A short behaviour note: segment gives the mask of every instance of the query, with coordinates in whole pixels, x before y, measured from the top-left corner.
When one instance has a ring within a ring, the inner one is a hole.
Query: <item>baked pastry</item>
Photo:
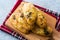
[[[32,32],[38,35],[45,36],[51,36],[52,32],[53,34],[52,28],[47,26],[48,27],[42,28],[41,28],[37,25],[35,23],[35,26],[32,30]]]
[[[37,11],[33,4],[29,3],[24,3],[24,4],[21,9],[21,10],[24,15],[24,17],[27,23],[30,25],[34,24],[37,16]]]
[[[22,14],[20,13],[13,13],[8,20],[9,20],[9,21],[13,26],[14,27],[21,31],[21,32],[26,33],[27,33],[31,26],[27,24],[23,17],[22,18]],[[8,24],[8,26],[9,26],[9,25]],[[23,30],[23,31],[22,32],[22,30]]]
[[[10,21],[10,22],[13,26],[14,27],[19,30],[23,33],[28,33],[33,27],[33,23],[34,25],[35,21],[37,14],[36,16],[37,13],[35,7],[30,3],[25,3],[20,9],[19,11],[18,9],[18,12],[13,13],[8,20]],[[26,11],[26,9],[27,9],[27,10]],[[6,23],[6,25],[7,25],[7,24]],[[8,24],[8,26],[9,26],[9,25]],[[22,32],[22,30],[23,30],[23,31]]]
[[[37,19],[36,24],[41,28],[45,28],[47,26],[47,22],[44,16],[43,17],[44,12],[40,11],[38,11],[37,15]]]
[[[18,31],[26,34],[26,33],[29,33],[30,31],[34,30],[33,33],[45,36],[45,32],[44,31],[45,31],[45,29],[44,28],[46,28],[46,30],[48,30],[48,32],[50,32],[49,34],[52,33],[52,30],[51,29],[48,29],[49,27],[47,26],[47,22],[45,16],[43,16],[44,12],[35,7],[33,4],[30,3],[22,2],[21,5],[19,6],[19,8],[14,11],[14,13],[8,19],[5,24],[9,27]],[[35,24],[39,26],[35,26]],[[11,24],[11,25],[8,24]],[[50,30],[51,30],[51,33]],[[14,26],[12,27],[12,26]],[[11,25],[12,25],[12,26]]]

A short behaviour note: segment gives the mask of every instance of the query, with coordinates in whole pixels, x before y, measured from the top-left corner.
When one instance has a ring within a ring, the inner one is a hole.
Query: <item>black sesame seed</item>
[[[44,16],[43,17],[44,19]]]
[[[31,17],[29,16],[31,15],[27,15],[27,18]]]
[[[49,33],[45,27],[44,31],[45,35],[47,35],[48,37]]]
[[[20,17],[24,18],[22,17],[24,17],[23,12]]]
[[[29,12],[29,14],[27,16],[28,19],[30,17],[32,12]]]
[[[14,21],[16,19],[14,14],[13,17]]]
[[[41,21],[44,21],[42,20],[44,19],[40,18]]]
[[[29,12],[29,14],[30,16],[32,12]]]
[[[43,25],[43,23],[40,24]]]

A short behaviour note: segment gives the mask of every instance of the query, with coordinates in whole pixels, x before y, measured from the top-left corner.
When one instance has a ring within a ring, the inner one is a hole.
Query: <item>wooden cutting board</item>
[[[5,24],[6,24],[9,29],[10,27],[10,29],[15,31],[20,34],[21,34],[26,38],[29,40],[47,40],[47,37],[39,36],[35,34],[32,33],[28,34],[24,34],[22,33],[14,27],[13,28],[13,24],[12,26],[9,20],[7,20]],[[53,32],[53,38],[56,40],[60,40],[60,34],[55,28],[56,22],[57,22],[56,18],[52,17],[52,16],[45,13],[44,14],[45,18],[46,16],[47,23],[51,28],[52,26]],[[19,6],[14,12],[16,12],[14,13],[18,12],[19,8]],[[23,31],[23,30],[22,29],[22,31]]]
[[[53,29],[53,36],[55,40],[60,40],[60,33],[55,29],[55,25],[57,20],[53,17],[45,13],[44,15],[46,18],[48,25],[52,27]],[[47,40],[47,37],[38,36],[38,35],[32,33],[28,34],[24,34],[22,33],[11,25],[9,21],[6,21],[6,24],[9,23],[7,26],[12,29],[19,33],[20,34],[21,34],[26,38],[29,40]],[[10,26],[11,27],[8,26],[9,24]],[[23,30],[22,29],[22,31],[23,31]]]

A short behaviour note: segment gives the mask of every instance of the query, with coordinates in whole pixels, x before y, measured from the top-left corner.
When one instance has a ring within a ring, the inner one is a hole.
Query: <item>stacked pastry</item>
[[[7,21],[9,20],[9,21],[13,27],[20,31],[21,32],[27,34],[25,33],[30,33],[31,32],[35,34],[46,36],[48,36],[52,34],[52,28],[48,25],[47,24],[46,18],[42,15],[45,13],[34,6],[34,5],[30,3],[26,3],[22,2],[19,9],[16,10],[10,17]],[[7,24],[9,22],[6,22],[7,27],[8,26],[11,26]]]

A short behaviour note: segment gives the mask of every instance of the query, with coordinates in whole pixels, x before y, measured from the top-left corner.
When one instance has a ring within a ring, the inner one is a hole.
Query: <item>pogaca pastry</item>
[[[23,33],[25,33],[25,34],[30,32],[31,31],[36,34],[40,35],[47,36],[50,35],[52,32],[52,28],[47,25],[47,22],[44,16],[43,17],[44,12],[35,7],[34,5],[30,3],[26,3],[22,2],[18,10],[17,8],[15,12],[14,10],[14,12],[8,19],[5,24],[6,25],[10,27],[11,25],[14,26],[10,28],[14,28],[18,30]],[[8,23],[8,22],[11,24],[10,26]],[[37,26],[35,26],[36,23]],[[46,30],[45,31],[45,29],[46,29]],[[47,34],[48,34],[48,35],[47,35]]]

